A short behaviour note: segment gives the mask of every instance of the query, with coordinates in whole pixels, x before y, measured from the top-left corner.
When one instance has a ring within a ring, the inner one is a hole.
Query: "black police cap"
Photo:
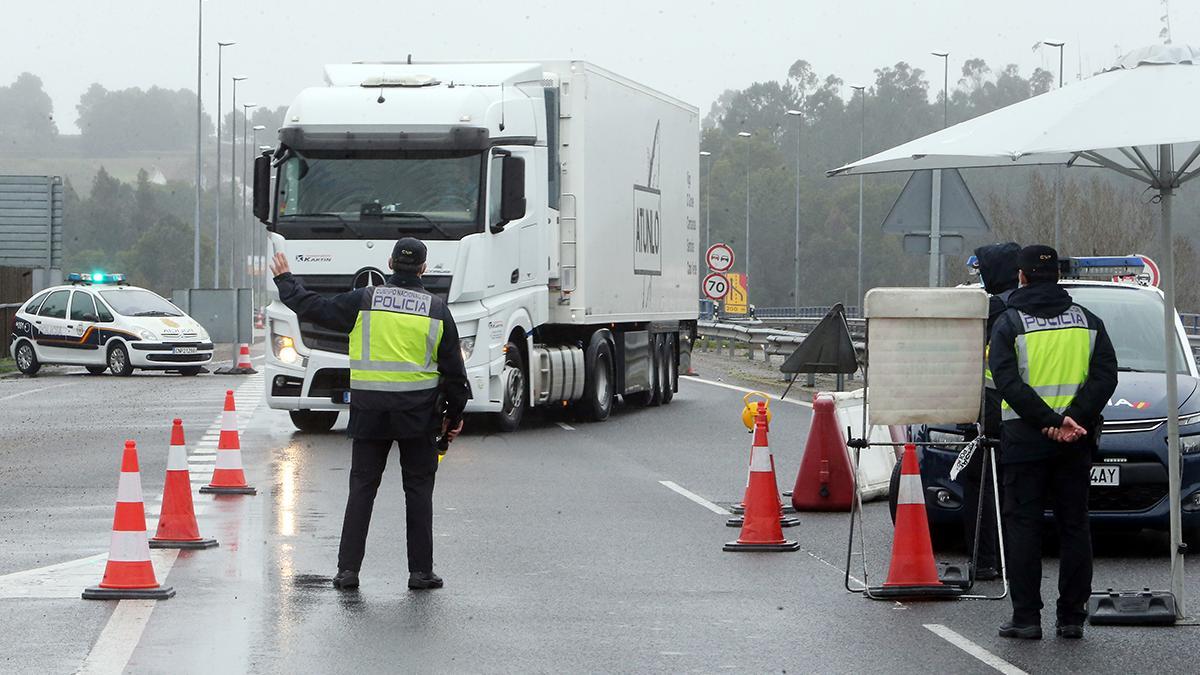
[[[397,241],[393,249],[392,256],[393,265],[398,265],[412,267],[418,267],[426,261],[427,257],[427,248],[424,243],[418,239],[411,237],[404,237]]]
[[[1059,270],[1058,252],[1052,247],[1043,245],[1032,245],[1022,248],[1018,255],[1018,266],[1027,276],[1034,275],[1057,275]]]

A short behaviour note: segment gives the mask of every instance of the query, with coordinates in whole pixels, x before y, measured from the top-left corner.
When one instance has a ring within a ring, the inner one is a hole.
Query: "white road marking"
[[[557,425],[563,429],[569,431],[576,431],[576,428],[570,425],[563,422],[558,422]]]
[[[0,401],[10,400],[32,394],[75,384],[76,383],[65,383],[32,389],[2,397],[0,397]]]
[[[688,377],[686,378],[680,378],[680,382],[698,382],[710,385],[747,393],[756,393],[756,390],[696,377]],[[776,401],[781,401],[810,408],[812,408],[812,403],[793,399],[781,399],[771,394],[771,400]]]
[[[125,670],[158,601],[150,600],[120,600],[114,611],[77,673],[81,674],[100,673],[119,673]],[[156,567],[156,575],[160,584],[164,583],[178,555],[178,550],[170,549],[164,551],[161,567]]]
[[[0,599],[17,598],[51,599],[56,598],[78,598],[84,588],[97,585],[102,578],[108,556],[106,552],[87,557],[0,576]],[[178,551],[169,549],[151,549],[151,558],[160,584],[170,567],[167,561],[168,556],[172,564]],[[153,537],[157,523],[148,517],[148,535]]]
[[[724,508],[719,506],[688,490],[671,481],[659,481],[660,484],[715,513],[728,516],[732,513]]]
[[[1006,675],[1028,675],[1025,671],[995,655],[956,632],[941,624],[923,624],[924,627],[948,642],[997,671]]]

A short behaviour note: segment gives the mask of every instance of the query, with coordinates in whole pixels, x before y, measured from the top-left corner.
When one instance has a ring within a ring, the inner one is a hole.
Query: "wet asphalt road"
[[[261,407],[244,422],[243,457],[257,497],[196,497],[202,534],[220,539],[220,549],[181,553],[165,579],[179,595],[155,606],[127,660],[130,672],[767,672],[997,672],[994,668],[931,632],[925,624],[940,624],[1026,672],[1194,672],[1194,629],[1091,628],[1084,642],[1011,643],[995,636],[1008,602],[879,603],[843,591],[846,521],[843,514],[801,514],[802,525],[784,531],[804,546],[800,553],[727,554],[720,545],[736,536],[723,517],[661,485],[668,480],[720,505],[739,499],[750,438],[737,421],[741,392],[686,380],[673,404],[660,409],[620,410],[604,424],[538,418],[516,435],[490,434],[474,419],[440,468],[435,503],[435,565],[448,584],[440,591],[416,593],[405,588],[403,502],[395,459],[380,490],[359,593],[340,593],[331,588],[349,460],[348,441],[340,434],[296,434],[285,414]],[[94,378],[63,370],[31,380],[0,380],[0,611],[0,632],[19,638],[0,641],[0,671],[73,672],[101,642],[116,603],[85,602],[75,597],[12,597],[21,571],[105,552],[121,444],[127,436],[139,440],[144,490],[148,498],[161,490],[169,418],[182,415],[191,443],[217,416],[228,378],[158,375]],[[1166,582],[1165,540],[1147,535],[1131,539],[1100,539],[1095,586],[1160,586]],[[808,422],[808,408],[778,402],[771,437],[782,488],[794,481]],[[890,533],[884,504],[871,504],[866,515],[872,580],[883,578]],[[1189,597],[1200,603],[1200,576],[1189,572]],[[1045,590],[1052,596],[1055,567],[1049,560]]]

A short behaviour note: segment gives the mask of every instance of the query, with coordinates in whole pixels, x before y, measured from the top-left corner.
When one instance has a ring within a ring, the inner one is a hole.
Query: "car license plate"
[[[1120,486],[1120,467],[1111,465],[1094,465],[1091,470],[1091,485],[1101,487]]]
[[[172,351],[173,354],[193,354],[197,353],[197,348],[193,346],[181,346],[177,347],[174,347]]]

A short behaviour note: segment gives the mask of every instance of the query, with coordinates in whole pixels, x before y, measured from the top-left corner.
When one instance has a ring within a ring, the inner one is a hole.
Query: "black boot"
[[[416,590],[422,590],[442,588],[444,584],[443,579],[431,572],[411,572],[408,582],[408,588]]]
[[[359,579],[357,571],[347,570],[339,570],[337,574],[332,581],[332,585],[336,588],[342,590],[351,590],[359,588]]]
[[[1061,638],[1070,639],[1081,639],[1084,634],[1084,629],[1082,625],[1078,624],[1061,624],[1056,627],[1056,635]]]
[[[1011,638],[1033,640],[1040,640],[1042,637],[1042,630],[1040,625],[1036,624],[1022,625],[1010,621],[1003,624],[999,630],[999,636],[1007,638]]]

